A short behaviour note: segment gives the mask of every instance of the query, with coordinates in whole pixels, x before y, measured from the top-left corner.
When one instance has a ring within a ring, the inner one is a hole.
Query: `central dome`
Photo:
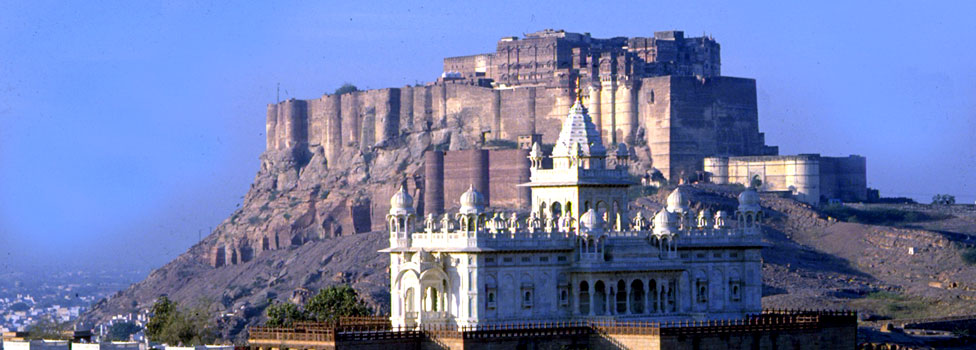
[[[745,190],[739,194],[738,198],[739,206],[739,210],[744,212],[747,211],[760,211],[760,198],[757,192],[754,188],[750,187]]]
[[[581,216],[579,220],[579,228],[581,232],[587,233],[602,232],[604,227],[604,222],[602,216],[596,213],[593,208],[591,208]]]
[[[483,211],[485,206],[485,201],[484,197],[481,193],[474,189],[473,185],[470,185],[468,190],[463,193],[460,198],[460,213],[464,214],[479,213]]]
[[[390,215],[410,214],[414,213],[413,203],[413,199],[406,190],[404,186],[401,185],[399,190],[391,197],[390,202]]]
[[[667,210],[676,212],[680,212],[687,211],[688,207],[689,197],[687,186],[680,185],[672,191],[667,198]]]

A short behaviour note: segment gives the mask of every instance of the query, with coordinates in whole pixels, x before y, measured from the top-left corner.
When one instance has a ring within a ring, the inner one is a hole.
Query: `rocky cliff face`
[[[242,204],[208,236],[171,262],[151,273],[147,279],[98,303],[80,321],[92,323],[108,319],[113,315],[148,308],[158,296],[165,294],[180,302],[208,301],[215,313],[223,314],[222,328],[228,336],[236,335],[244,325],[260,322],[269,299],[286,300],[298,289],[316,290],[335,283],[349,283],[359,290],[376,310],[388,309],[388,257],[375,253],[389,244],[384,230],[390,196],[404,183],[421,207],[423,196],[424,151],[429,150],[461,150],[484,146],[480,127],[474,125],[469,110],[460,108],[420,128],[404,127],[374,143],[348,142],[335,149],[320,143],[288,142],[290,136],[269,137],[269,148],[260,157],[261,167]],[[637,172],[649,169],[647,148],[640,148],[636,151],[639,165],[633,167]],[[270,109],[269,116],[283,108],[301,104],[290,100]],[[269,134],[278,132],[278,127],[289,123],[269,123]],[[456,198],[444,198],[447,209],[456,206]]]

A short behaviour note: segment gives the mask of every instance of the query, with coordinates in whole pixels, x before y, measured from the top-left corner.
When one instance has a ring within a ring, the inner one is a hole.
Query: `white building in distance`
[[[394,327],[410,328],[425,325],[453,325],[458,327],[526,321],[538,322],[601,319],[661,321],[736,318],[761,311],[761,212],[758,193],[752,188],[741,193],[735,221],[725,210],[713,215],[706,209],[696,213],[689,209],[687,189],[679,186],[667,199],[667,205],[650,222],[639,213],[631,218],[627,212],[629,182],[626,145],[619,145],[612,160],[607,158],[607,150],[579,97],[567,116],[553,152],[551,169],[543,169],[541,146],[534,144],[530,157],[532,165],[530,182],[522,185],[532,187],[532,212],[525,218],[512,213],[486,212],[484,197],[472,188],[461,196],[459,213],[417,218],[412,197],[402,188],[392,197],[389,215],[390,247],[381,251],[391,255],[391,320]]]

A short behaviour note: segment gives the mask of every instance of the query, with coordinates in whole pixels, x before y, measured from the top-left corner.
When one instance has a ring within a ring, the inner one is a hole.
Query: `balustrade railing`
[[[599,320],[514,322],[461,326],[446,324],[423,325],[416,327],[393,328],[387,323],[380,325],[386,317],[362,319],[347,319],[332,323],[297,323],[293,328],[271,327],[249,327],[249,341],[253,344],[286,344],[290,342],[314,342],[333,343],[337,341],[352,341],[384,339],[418,340],[424,337],[439,338],[463,338],[468,339],[600,334],[686,335],[697,334],[714,334],[744,332],[759,332],[814,329],[833,326],[849,326],[857,323],[855,311],[804,310],[763,310],[760,314],[750,315],[740,319],[692,321],[670,321],[666,322]],[[376,328],[367,328],[370,324]]]

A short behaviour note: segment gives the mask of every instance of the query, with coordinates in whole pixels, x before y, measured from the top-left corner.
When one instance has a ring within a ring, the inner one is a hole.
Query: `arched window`
[[[587,281],[582,281],[580,283],[579,294],[578,292],[579,298],[578,302],[579,308],[579,314],[584,315],[588,315],[590,312],[590,299],[589,286]]]
[[[676,312],[677,307],[676,296],[676,290],[674,290],[675,286],[677,285],[675,280],[673,279],[669,281],[668,287],[669,285],[667,296],[667,304],[669,312]]]
[[[596,315],[606,315],[608,310],[607,307],[607,290],[605,285],[603,281],[597,281],[594,286],[594,311]]]
[[[608,213],[608,205],[605,203],[607,202],[599,201],[596,204],[596,211],[604,220],[604,222],[609,222]]]
[[[551,216],[554,220],[555,219],[561,216],[562,212],[562,208],[559,202],[553,202],[551,206]]]
[[[619,280],[617,284],[616,299],[616,314],[622,314],[626,313],[627,309],[627,293],[626,288],[627,286],[625,281]]]
[[[572,202],[569,202],[569,200],[566,204],[565,212],[564,212],[566,216],[572,217]]]
[[[644,283],[640,280],[634,280],[631,284],[630,292],[631,296],[630,304],[630,310],[632,314],[644,314],[644,298],[645,300]]]
[[[547,203],[543,202],[539,204],[539,211],[538,213],[540,220],[544,220],[547,215],[548,211]]]
[[[407,289],[404,295],[404,306],[405,312],[415,312],[415,306],[414,302],[415,294],[413,287]]]

